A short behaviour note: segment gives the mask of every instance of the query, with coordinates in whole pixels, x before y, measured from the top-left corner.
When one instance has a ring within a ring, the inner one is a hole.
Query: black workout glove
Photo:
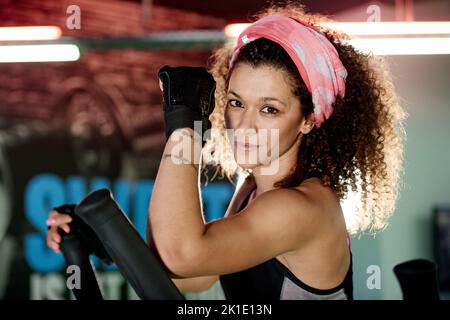
[[[214,78],[202,67],[190,67],[184,66],[172,68],[166,65],[159,70],[158,76],[163,85],[163,100],[166,138],[168,139],[174,130],[181,128],[191,128],[195,130],[194,125],[194,121],[202,121],[201,132],[198,132],[202,138],[202,146],[208,137],[203,137],[204,132],[211,128],[211,123],[209,117],[214,108],[214,95],[216,84]]]
[[[100,240],[95,233],[81,218],[76,215],[74,210],[76,206],[75,204],[67,204],[54,208],[54,210],[60,213],[66,214],[70,216],[73,220],[69,224],[71,231],[70,233],[76,234],[80,239],[84,247],[86,247],[89,253],[95,255],[103,261],[107,263],[112,263],[113,261],[108,254]],[[65,232],[62,228],[59,232]]]

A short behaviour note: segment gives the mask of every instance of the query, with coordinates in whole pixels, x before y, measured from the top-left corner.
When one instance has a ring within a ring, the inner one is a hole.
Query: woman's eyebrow
[[[239,98],[240,100],[241,98],[238,94],[231,90],[227,92],[229,93],[227,94],[231,94]]]
[[[272,97],[262,97],[261,100],[265,102],[268,101],[276,101],[280,103],[285,106],[287,105],[282,101],[276,98]]]
[[[261,97],[260,100],[265,102],[268,101],[276,101],[286,106],[286,103],[274,97]],[[242,99],[238,94],[231,90],[228,93],[233,95],[240,99]]]

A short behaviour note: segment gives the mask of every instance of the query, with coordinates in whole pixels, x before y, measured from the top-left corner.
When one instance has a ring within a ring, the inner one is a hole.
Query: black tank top
[[[304,283],[299,279],[283,264],[275,257],[254,267],[235,273],[223,275],[219,277],[220,282],[227,300],[255,299],[268,300],[353,300],[352,260],[353,260],[350,248],[350,239],[349,246],[351,260],[349,269],[345,278],[340,285],[334,288],[325,290],[311,287]],[[249,195],[242,205],[239,211],[243,209],[249,200]],[[310,177],[309,175],[304,180]]]

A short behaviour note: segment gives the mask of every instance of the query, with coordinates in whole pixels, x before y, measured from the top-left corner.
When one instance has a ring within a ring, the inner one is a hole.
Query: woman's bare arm
[[[172,280],[181,292],[200,292],[208,290],[214,284],[219,280],[219,276],[214,275],[212,276],[205,276],[190,278],[186,278],[172,279]]]
[[[159,254],[154,243],[151,231],[151,223],[149,218],[147,224],[146,233],[147,243],[152,252],[172,278],[172,280],[179,290],[183,292],[201,292],[207,290],[214,284],[219,280],[219,276],[215,275],[211,276],[205,276],[190,278],[181,278],[175,275],[166,267]]]

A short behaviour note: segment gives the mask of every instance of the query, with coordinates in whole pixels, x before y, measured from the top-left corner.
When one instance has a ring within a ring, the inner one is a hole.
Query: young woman
[[[148,240],[180,289],[186,291],[202,291],[219,280],[227,299],[353,299],[352,262],[349,234],[366,231],[375,232],[384,228],[395,207],[402,164],[403,130],[404,111],[398,103],[390,82],[377,59],[360,53],[342,41],[346,36],[317,26],[323,17],[308,14],[299,6],[289,5],[285,7],[273,7],[259,15],[257,20],[239,36],[236,45],[226,45],[215,52],[211,70],[215,82],[198,68],[162,68],[159,74],[163,91],[167,141],[154,186],[149,208]],[[228,176],[245,176],[243,183],[238,186],[223,218],[205,224],[199,189],[199,160],[203,154],[202,166],[213,163]],[[193,146],[196,128],[191,123],[200,120],[207,129],[211,122],[213,130],[202,152],[180,152],[180,142],[174,136],[179,136]],[[359,183],[361,190],[361,204],[352,229],[346,225],[340,203],[350,191],[356,191]],[[70,217],[51,212],[48,245],[58,251],[57,227],[67,228]],[[215,104],[210,94],[215,92]]]

